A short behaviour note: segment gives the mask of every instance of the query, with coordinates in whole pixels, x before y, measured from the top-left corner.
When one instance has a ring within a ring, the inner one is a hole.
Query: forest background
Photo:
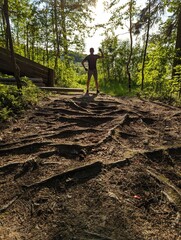
[[[57,86],[70,87],[86,87],[86,73],[80,64],[85,55],[85,40],[94,33],[97,29],[101,29],[103,39],[100,45],[104,52],[105,58],[99,61],[98,66],[100,87],[103,92],[114,95],[133,95],[137,94],[157,98],[171,102],[176,101],[180,102],[181,90],[181,6],[180,0],[146,0],[144,6],[139,6],[137,1],[132,0],[124,1],[115,0],[103,1],[105,9],[108,13],[108,17],[104,23],[97,25],[93,24],[96,1],[86,0],[20,0],[8,0],[9,16],[13,41],[14,51],[19,54],[55,70],[55,83]],[[8,2],[1,0],[0,37],[0,46],[8,48],[7,30],[3,10],[3,2]],[[124,40],[119,37],[118,30],[126,27],[129,38]],[[92,91],[94,89],[94,82],[92,79],[91,84]]]

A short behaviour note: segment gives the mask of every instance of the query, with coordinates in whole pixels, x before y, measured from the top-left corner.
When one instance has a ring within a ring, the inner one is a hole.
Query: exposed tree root
[[[77,116],[75,115],[82,115],[86,113],[84,112],[79,111],[72,109],[68,109],[61,107],[63,108],[60,107],[56,107],[58,108],[51,108],[53,114],[54,112],[68,115],[70,116],[73,115]],[[86,112],[89,114],[90,114],[87,110]]]
[[[70,144],[66,143],[68,144],[56,144],[50,145],[56,148],[56,150],[55,151],[51,151],[44,153],[39,154],[39,157],[44,158],[55,154],[56,155],[57,155],[70,158],[74,158],[74,159],[79,156],[84,152],[86,154],[91,151],[92,147],[96,146],[94,145],[84,145],[69,143]]]
[[[53,151],[49,150],[51,151],[42,152],[38,154],[39,159],[40,158],[44,158],[42,159],[47,158],[48,158],[54,155],[57,155],[57,151],[55,150],[51,150]]]
[[[127,166],[131,164],[131,162],[129,158],[128,158],[114,162],[112,162],[110,163],[105,165],[105,168],[110,169],[117,167],[122,167]]]
[[[162,163],[160,162],[167,164],[171,166],[174,166],[175,159],[177,161],[181,154],[181,147],[179,146],[175,147],[163,147],[159,148],[152,151],[146,151],[142,153],[150,160],[157,163]],[[178,157],[175,156],[179,155],[178,156]]]
[[[151,103],[161,106],[174,110],[177,110],[178,108],[168,104],[162,102],[154,101],[153,99],[153,101],[140,98],[142,101],[149,103]]]
[[[181,211],[181,190],[177,187],[167,178],[163,175],[159,173],[152,169],[147,169],[147,171],[151,176],[155,178],[164,185],[166,186],[165,190],[163,192],[169,201],[175,205],[179,211],[180,213]]]
[[[18,162],[10,163],[6,165],[0,167],[0,173],[3,172],[1,173],[6,174],[13,173],[11,172],[17,169],[17,168],[21,168],[19,172],[14,176],[14,179],[16,179],[22,176],[27,172],[31,170],[33,170],[37,168],[40,163],[40,161],[36,161],[35,159],[31,159],[29,160],[28,160],[24,162]]]
[[[0,172],[8,174],[10,171],[10,173],[16,168],[22,165],[22,163],[18,162],[13,162],[15,163],[10,163],[6,165],[1,166],[0,168]]]
[[[78,134],[87,133],[93,133],[100,132],[100,130],[89,128],[83,128],[83,129],[67,130],[61,131],[57,133],[55,133],[46,137],[46,138],[50,139],[55,138],[65,138],[73,136]]]
[[[95,240],[97,239],[108,240],[113,240],[113,239],[104,235],[93,232],[87,231],[85,231],[86,235],[88,235],[94,237]]]
[[[88,113],[89,114],[93,115],[94,113],[91,111],[83,107],[82,107],[76,103],[76,102],[71,99],[70,102],[77,108],[75,109],[81,110]]]
[[[102,239],[112,240],[112,238],[131,239],[137,238],[144,239],[171,239],[179,236],[181,210],[180,169],[181,146],[180,135],[180,108],[173,109],[148,102],[144,102],[136,98],[117,98],[106,96],[97,96],[90,94],[89,98],[56,95],[51,97],[51,101],[46,99],[40,106],[32,110],[28,115],[17,120],[1,132],[0,155],[1,166],[0,171],[1,201],[0,212],[3,228],[7,228],[4,239],[15,237],[10,233],[13,227],[23,239],[37,239],[41,240],[48,239]]]
[[[126,166],[130,164],[130,160],[129,159],[125,159],[119,161],[108,164],[104,164],[98,161],[90,164],[67,171],[57,175],[52,176],[39,182],[34,183],[30,185],[23,185],[22,188],[25,191],[29,189],[45,187],[55,187],[55,182],[56,184],[57,180],[65,183],[66,187],[66,188],[79,183],[84,182],[88,180],[97,176],[101,172],[103,168],[110,169],[111,169],[115,167],[122,167]],[[33,160],[29,160],[23,164],[21,163],[9,164],[3,167],[4,168],[3,170],[7,169],[10,167],[16,167],[20,165],[24,166],[23,167],[22,169],[19,173],[15,175],[14,179],[16,179],[24,175],[27,171],[31,170],[35,167],[37,167],[37,162]],[[2,213],[8,209],[19,197],[19,196],[23,194],[19,194],[19,195],[15,197],[1,208],[0,209],[0,213]],[[108,239],[110,238],[105,238]]]
[[[74,157],[79,156],[82,152],[82,151],[86,152],[86,154],[91,152],[92,149],[95,148],[99,147],[102,144],[110,140],[111,136],[114,135],[115,129],[119,127],[124,124],[127,120],[129,118],[127,114],[120,119],[120,120],[118,124],[117,124],[109,130],[107,134],[100,140],[97,143],[93,144],[85,145],[75,144],[69,143],[71,144],[52,144],[51,146],[55,147],[57,150],[57,152],[59,155],[67,157]],[[54,151],[50,153],[51,154],[49,155],[57,153],[55,151]],[[44,153],[44,154],[39,157],[41,157],[45,155],[46,157],[46,153]],[[117,120],[118,122],[118,119]]]
[[[3,156],[10,153],[14,155],[17,154],[27,154],[31,153],[36,152],[43,146],[50,144],[50,142],[38,142],[34,143],[26,144],[24,145],[15,147],[0,149],[0,156]]]
[[[116,128],[117,128],[123,125],[129,118],[129,117],[126,113],[120,120],[120,122],[110,129],[106,135],[96,144],[96,148],[97,147],[106,142],[113,136],[111,135],[114,135]]]
[[[29,160],[23,163],[22,166],[21,170],[14,176],[14,180],[15,180],[25,175],[27,172],[32,171],[38,168],[39,164],[38,161],[37,161],[33,159],[31,160]]]
[[[88,165],[87,165],[77,168],[67,171],[57,175],[52,176],[39,182],[34,183],[30,185],[26,185],[22,186],[24,190],[25,189],[40,187],[47,186],[51,187],[57,179],[59,181],[64,181],[68,180],[68,183],[72,184],[74,182],[81,182],[94,177],[100,173],[102,169],[103,164],[99,161]]]

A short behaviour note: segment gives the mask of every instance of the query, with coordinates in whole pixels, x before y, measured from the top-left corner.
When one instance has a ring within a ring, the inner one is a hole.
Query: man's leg
[[[88,70],[88,74],[87,85],[87,94],[89,91],[90,80],[92,75],[93,74],[91,70]]]
[[[98,78],[97,70],[94,70],[94,75],[93,73],[94,77],[96,88],[97,93],[99,93],[99,89]]]

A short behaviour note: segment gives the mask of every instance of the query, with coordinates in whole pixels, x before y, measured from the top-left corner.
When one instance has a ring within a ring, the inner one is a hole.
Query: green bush
[[[21,113],[26,109],[31,106],[35,104],[37,104],[38,101],[41,96],[41,92],[39,88],[34,85],[29,79],[25,78],[22,79],[23,86],[21,90],[18,90],[16,86],[15,86],[0,84],[0,122],[4,121]]]

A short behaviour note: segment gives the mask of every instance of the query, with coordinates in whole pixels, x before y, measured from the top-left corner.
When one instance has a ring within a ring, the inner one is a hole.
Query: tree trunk
[[[66,21],[65,6],[65,1],[67,0],[61,0],[61,20],[62,36],[63,49],[64,55],[64,59],[66,66],[69,66],[68,53],[68,45],[67,36]]]
[[[4,33],[5,37],[5,41],[4,44],[3,42],[4,46],[6,46],[7,49],[8,47],[7,34],[7,30],[5,22],[5,17],[3,11],[3,9],[1,9],[2,20],[2,24],[1,29],[2,33]]]
[[[56,43],[56,50],[55,63],[55,67],[53,68],[57,69],[58,65],[58,60],[60,57],[60,42],[59,40],[60,36],[59,38],[58,23],[57,8],[57,0],[54,0],[54,7],[55,23],[55,27]]]
[[[142,77],[141,86],[141,90],[143,90],[144,86],[144,75],[145,63],[147,51],[148,43],[149,39],[150,23],[151,19],[150,21],[150,14],[151,14],[150,10],[151,4],[149,0],[149,5],[148,12],[149,16],[148,19],[147,30],[146,39],[144,51],[142,66]]]
[[[174,77],[176,74],[177,76],[175,68],[177,65],[181,65],[181,4],[179,5],[178,14],[178,19],[177,30],[177,34],[175,48],[175,56],[173,64],[173,69],[172,76]]]
[[[132,55],[133,49],[133,44],[132,29],[132,7],[133,3],[131,0],[129,8],[129,19],[130,27],[129,31],[130,35],[130,51],[128,60],[126,68],[128,77],[128,87],[130,93],[131,91],[131,80],[132,82],[131,78],[130,67]]]
[[[14,74],[17,84],[17,88],[20,89],[22,88],[22,86],[20,78],[20,70],[17,64],[16,63],[16,59],[15,57],[13,43],[11,33],[9,18],[8,4],[8,0],[4,0],[4,7],[3,5],[4,14],[7,26],[7,30],[8,38],[9,48],[11,56],[11,59],[13,64]]]
[[[45,41],[45,45],[46,59],[45,57],[47,64],[48,68],[50,65],[49,48],[48,50],[49,44],[49,34],[48,27],[49,29],[48,20],[48,14],[46,14],[46,29],[45,33],[46,31]],[[46,6],[46,12],[48,12],[48,6]]]

